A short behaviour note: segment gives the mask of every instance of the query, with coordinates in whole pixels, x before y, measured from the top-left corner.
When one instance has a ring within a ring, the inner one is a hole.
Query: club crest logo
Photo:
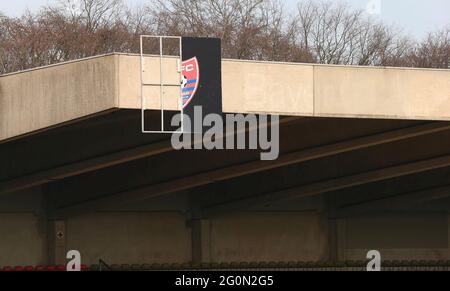
[[[200,73],[198,61],[196,57],[187,60],[182,62],[182,99],[183,109],[187,107],[191,102],[195,96],[197,91],[200,80]]]

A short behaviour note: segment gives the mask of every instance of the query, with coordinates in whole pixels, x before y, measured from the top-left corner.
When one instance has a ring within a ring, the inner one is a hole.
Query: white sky
[[[344,0],[356,8],[365,8],[370,1],[380,1],[381,5],[381,13],[379,16],[386,24],[394,24],[404,29],[404,32],[417,38],[423,37],[427,32],[439,29],[450,24],[450,0]],[[42,6],[53,2],[56,0],[0,0],[0,11],[9,16],[18,16],[27,9],[34,11],[38,10]],[[151,3],[152,0],[125,0],[128,4]],[[281,0],[285,1],[287,6],[293,6],[300,0]],[[331,1],[341,1],[339,0],[328,0]]]

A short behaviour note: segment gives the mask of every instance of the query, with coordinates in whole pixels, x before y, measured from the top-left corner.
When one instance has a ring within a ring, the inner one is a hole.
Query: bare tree
[[[4,73],[116,51],[137,53],[139,49],[139,34],[150,34],[218,37],[222,39],[223,57],[228,58],[336,64],[346,64],[384,66],[408,66],[442,68],[449,68],[450,48],[450,27],[430,34],[425,40],[416,42],[404,36],[401,30],[370,19],[363,11],[350,9],[347,5],[321,0],[300,1],[296,11],[287,12],[281,0],[154,0],[144,6],[133,8],[128,7],[120,0],[59,0],[58,4],[45,7],[36,14],[26,13],[20,18],[11,18],[0,14],[0,73]]]
[[[281,1],[271,0],[199,0],[195,1],[181,0],[158,0],[157,5],[151,8],[152,14],[156,20],[155,30],[162,34],[190,35],[212,37],[221,37],[223,44],[223,53],[224,57],[232,58],[289,60],[287,53],[297,51],[293,48],[293,33],[288,21],[289,17],[285,14]]]
[[[403,38],[392,28],[387,27],[380,23],[375,22],[364,14],[362,10],[351,10],[346,4],[321,1],[308,1],[299,3],[296,16],[296,28],[299,36],[298,43],[302,48],[308,49],[317,63],[338,64],[381,65],[385,65],[392,62],[394,57],[403,55],[408,44],[407,39]]]
[[[440,31],[432,33],[430,33],[424,41],[418,45],[412,58],[415,66],[420,67],[426,67],[437,68],[450,69],[450,26]]]
[[[76,19],[81,19],[85,23],[86,27],[89,31],[93,31],[97,29],[101,26],[106,26],[115,22],[116,19],[120,17],[122,12],[123,12],[124,6],[123,0],[80,0],[76,1],[70,0],[59,0],[58,4],[55,8],[61,12],[65,11],[65,13]]]

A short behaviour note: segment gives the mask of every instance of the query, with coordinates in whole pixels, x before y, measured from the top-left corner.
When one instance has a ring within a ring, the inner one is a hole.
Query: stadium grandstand
[[[156,125],[160,119],[161,82],[166,85],[164,96],[165,110],[172,112],[179,110],[180,85],[177,59],[172,57],[144,56],[129,54],[113,53],[4,75],[0,78],[0,271],[64,271],[68,250],[79,250],[84,270],[364,270],[368,251],[377,250],[382,254],[383,267],[389,270],[450,270],[450,70],[279,63],[225,59],[221,61],[223,113],[270,115],[279,115],[280,154],[277,160],[260,161],[260,150],[174,150],[170,134],[142,134],[142,92],[148,97],[146,119]],[[143,88],[143,82],[155,85]]]

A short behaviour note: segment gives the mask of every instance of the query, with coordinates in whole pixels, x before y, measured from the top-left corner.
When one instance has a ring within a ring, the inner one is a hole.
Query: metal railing
[[[127,264],[119,265],[110,265],[108,270],[115,271],[206,271],[270,271],[333,271],[367,271],[367,262],[362,262],[349,261],[340,263],[324,262],[252,262],[248,263],[244,262],[240,263],[236,262],[232,263],[214,263],[194,264],[190,263],[180,264],[139,264],[131,265]],[[450,261],[386,261],[382,263],[382,271],[450,271]],[[94,265],[90,269],[94,271],[99,270],[99,266]]]
[[[221,263],[210,263],[196,264],[192,263],[178,264],[124,264],[120,265],[118,264],[108,265],[105,261],[100,259],[98,264],[93,265],[89,267],[83,265],[82,271],[177,271],[181,272],[200,271],[219,271],[247,271],[251,272],[255,271],[262,272],[295,271],[301,272],[302,271],[366,271],[366,267],[367,263],[362,261],[351,261],[338,263],[330,262],[243,262]],[[450,260],[446,261],[386,261],[382,262],[382,271],[450,271]],[[19,266],[7,266],[0,267],[0,271],[66,271],[65,266],[29,266],[25,267]]]

